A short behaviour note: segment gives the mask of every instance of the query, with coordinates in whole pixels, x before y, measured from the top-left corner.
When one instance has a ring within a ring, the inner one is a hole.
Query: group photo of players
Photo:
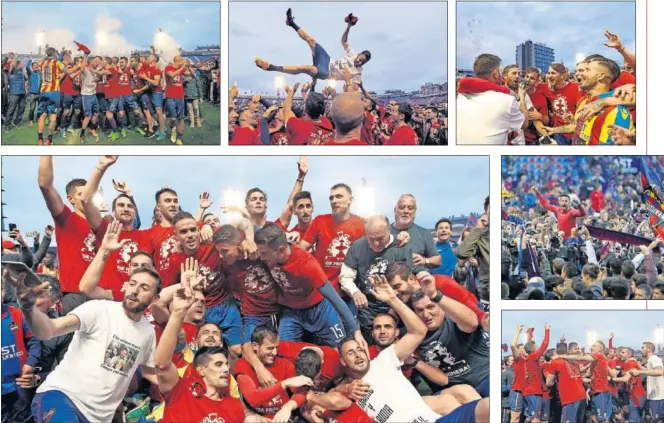
[[[562,1],[558,2],[461,2],[457,4],[457,99],[457,145],[636,145],[636,1]]]
[[[412,157],[419,173],[393,173],[404,164],[402,157],[177,156],[11,156],[2,159],[2,421],[47,423],[142,422],[184,423],[291,422],[401,423],[405,422],[480,423],[489,422],[489,160],[487,156]],[[447,187],[443,197],[436,184],[422,184],[423,180],[463,178],[465,183]],[[329,171],[344,166],[343,176]]]
[[[220,4],[199,2],[170,2],[132,3],[130,9],[124,3],[104,2],[89,3],[49,2],[49,14],[42,14],[43,2],[17,2],[3,5],[2,80],[2,145],[218,145],[220,141]]]
[[[557,310],[553,311],[503,311],[502,316],[502,358],[501,393],[502,423],[538,422],[563,423],[660,423],[664,421],[664,311],[595,311]]]
[[[662,187],[664,183],[664,156],[502,156],[502,258],[501,263],[502,299],[537,299],[558,300],[593,299],[620,299],[664,300],[664,208]]]
[[[325,2],[325,13],[320,13],[320,2],[233,2],[229,4],[230,39],[229,62],[229,145],[448,145],[447,120],[447,2],[396,2],[368,3]]]

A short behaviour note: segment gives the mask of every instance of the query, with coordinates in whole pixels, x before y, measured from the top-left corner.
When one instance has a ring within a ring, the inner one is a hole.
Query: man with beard
[[[348,26],[342,36],[341,42],[346,54],[344,58],[331,62],[328,54],[316,40],[303,29],[296,24],[289,7],[286,16],[286,25],[292,27],[298,34],[310,47],[313,57],[313,65],[279,66],[273,65],[260,58],[256,58],[255,62],[257,66],[266,71],[276,71],[292,75],[303,74],[309,75],[315,80],[319,79],[326,80],[329,78],[336,80],[344,80],[344,72],[350,73],[354,85],[361,85],[361,80],[362,66],[368,62],[371,58],[371,54],[367,49],[358,54],[353,51],[348,43],[348,35],[351,27],[357,23],[358,18],[350,14],[344,19]]]
[[[350,209],[353,201],[352,191],[350,187],[344,184],[335,184],[330,191],[330,200],[331,214],[320,215],[315,218],[302,238],[299,246],[306,251],[315,246],[315,256],[318,262],[325,271],[326,276],[335,289],[345,299],[352,312],[359,305],[365,305],[367,298],[361,299],[364,295],[357,289],[347,296],[340,290],[339,276],[348,251],[351,245],[364,235],[364,224],[361,218],[352,214]]]
[[[244,421],[245,415],[242,403],[228,394],[230,369],[228,351],[222,347],[204,347],[198,350],[193,362],[196,373],[190,377],[180,377],[178,370],[172,359],[185,316],[194,302],[194,293],[186,281],[183,286],[173,298],[171,314],[155,354],[155,362],[159,389],[165,397],[164,423],[177,423],[187,421],[200,421],[221,419],[228,422]],[[194,272],[190,277],[196,277]]]
[[[531,99],[525,91],[525,86],[520,83],[520,72],[518,66],[514,64],[513,65],[509,65],[504,68],[502,74],[505,86],[509,88],[511,95],[513,95],[519,105],[520,112],[525,116],[525,120],[523,126],[515,133],[508,134],[508,142],[512,145],[521,145],[525,144],[524,130],[529,126],[529,111],[534,109]]]
[[[322,345],[336,346],[344,337],[346,331],[353,333],[360,343],[366,344],[355,323],[352,313],[334,289],[321,267],[313,257],[297,246],[288,244],[284,231],[275,224],[268,224],[256,232],[254,239],[261,258],[270,270],[281,291],[279,301],[284,307],[283,316],[280,322],[280,337],[285,340],[299,341],[305,331],[317,337]]]
[[[161,82],[162,72],[156,63],[159,61],[159,57],[153,53],[148,58],[148,65],[145,74],[140,76],[151,86],[150,97],[157,114],[159,123],[159,129],[156,140],[161,141],[165,139],[165,116],[163,110],[164,95]]]
[[[179,56],[175,56],[172,63],[165,67],[164,72],[166,77],[165,102],[167,113],[170,119],[171,135],[170,139],[172,144],[179,145],[183,145],[182,140],[184,129],[184,123],[185,105],[184,94],[183,75],[189,75],[190,73],[186,60]]]
[[[132,89],[132,68],[129,66],[127,57],[121,57],[119,62],[118,75],[118,91],[120,102],[120,110],[118,113],[118,120],[122,136],[126,138],[126,128],[129,124],[128,117],[125,113],[126,108],[132,112],[136,123],[136,131],[141,135],[145,135],[145,133],[140,127],[139,122],[142,118],[140,110]]]
[[[641,366],[638,361],[634,358],[634,352],[632,348],[625,347],[621,349],[619,357],[622,364],[623,377],[617,377],[618,373],[617,370],[611,370],[610,373],[612,377],[611,381],[616,382],[625,382],[629,398],[629,423],[636,423],[640,421],[646,404],[647,393],[643,386],[643,380],[635,371],[641,370]]]
[[[480,421],[488,421],[488,400],[478,400],[462,405],[453,397],[445,394],[435,396],[436,411],[422,398],[415,388],[403,375],[401,369],[403,362],[413,354],[426,335],[427,328],[417,315],[400,300],[384,278],[372,278],[372,296],[385,303],[395,311],[406,327],[406,334],[389,347],[380,352],[376,358],[370,361],[365,349],[353,339],[345,339],[339,347],[342,364],[345,368],[346,377],[343,382],[349,383],[358,378],[370,385],[370,392],[356,403],[377,421],[387,422],[432,421],[444,422],[461,421],[473,421],[473,417]]]
[[[477,311],[461,302],[455,300],[448,296],[438,288],[432,278],[422,278],[421,283],[421,289],[412,294],[410,303],[412,308],[425,325],[427,329],[426,337],[417,348],[418,355],[426,362],[432,366],[441,368],[448,377],[447,387],[461,384],[471,385],[483,398],[489,397],[489,371],[488,334],[482,327],[488,328],[488,313],[480,320]]]
[[[397,105],[392,116],[395,124],[395,128],[391,136],[383,135],[384,139],[384,145],[419,145],[419,140],[417,135],[410,125],[412,121],[413,109],[409,104],[403,102]]]
[[[549,117],[547,100],[540,88],[540,70],[535,67],[526,68],[524,77],[525,85],[525,92],[527,96],[532,104],[532,108],[528,108],[528,114],[529,126],[523,130],[526,144],[536,144],[540,134],[543,133],[542,128],[549,124]]]
[[[456,244],[451,237],[452,224],[450,220],[446,218],[442,218],[435,224],[436,238],[436,243],[435,245],[440,255],[442,264],[438,267],[431,270],[431,273],[435,275],[440,275],[453,276],[457,262],[457,258],[455,252]]]
[[[405,261],[412,269],[413,255],[410,245],[403,247],[398,241],[397,237],[390,233],[389,219],[382,215],[376,215],[368,218],[365,222],[364,230],[366,235],[351,244],[340,272],[339,281],[342,288],[348,295],[352,297],[358,309],[359,322],[364,336],[370,338],[374,317],[380,313],[387,313],[389,309],[387,305],[378,301],[372,296],[368,277],[385,275],[390,264],[400,261]],[[428,270],[423,266],[414,266],[415,273]]]
[[[143,135],[147,138],[151,138],[156,135],[153,131],[153,119],[150,110],[150,86],[143,77],[147,75],[147,65],[145,62],[141,62],[137,55],[132,55],[130,61],[132,80],[132,92],[135,102],[140,105],[142,113],[145,117],[146,125],[146,130]],[[138,127],[138,122],[135,123]]]
[[[290,412],[299,406],[292,398],[287,390],[302,387],[313,387],[313,381],[308,377],[295,375],[295,364],[277,355],[277,351],[279,344],[279,336],[277,330],[269,324],[256,327],[251,336],[251,342],[252,348],[257,358],[261,363],[276,379],[276,383],[269,387],[261,388],[259,380],[255,371],[247,359],[242,358],[237,362],[234,370],[243,398],[250,408],[267,419],[263,421],[271,421],[284,407]]]
[[[563,241],[565,241],[570,238],[572,229],[576,227],[576,219],[585,216],[586,212],[582,204],[579,203],[578,209],[570,207],[570,198],[568,194],[563,194],[559,196],[559,206],[551,205],[541,194],[536,186],[531,189],[536,195],[540,203],[545,209],[554,213],[558,221],[558,229],[564,233]]]
[[[69,203],[73,206],[73,211],[65,205],[62,198],[54,186],[53,156],[42,156],[39,161],[38,180],[39,187],[46,202],[47,207],[55,222],[55,233],[57,240],[57,253],[60,260],[60,279],[63,295],[80,293],[78,285],[85,271],[95,255],[95,237],[85,218],[82,199],[86,183],[84,179],[75,179],[69,182],[65,189]],[[85,296],[79,294],[75,299],[80,303],[85,302]]]
[[[655,345],[650,342],[643,342],[641,350],[643,358],[647,360],[645,369],[631,370],[632,376],[637,377],[644,375],[647,376],[646,382],[647,394],[647,401],[652,417],[653,422],[662,422],[664,418],[664,370],[662,359],[655,354]]]
[[[308,160],[305,156],[301,156],[297,164],[298,168],[298,176],[284,208],[281,212],[278,220],[272,222],[267,221],[267,194],[258,188],[254,188],[248,191],[245,198],[245,206],[250,219],[254,226],[254,229],[257,230],[263,227],[268,223],[275,223],[286,232],[293,212],[292,206],[295,195],[301,192],[308,170]]]
[[[314,92],[309,93],[306,97],[304,108],[305,117],[297,118],[292,110],[293,93],[298,89],[298,83],[292,88],[287,85],[285,86],[286,98],[283,104],[283,109],[285,124],[287,130],[290,137],[290,145],[320,145],[334,138],[334,128],[326,116],[324,116],[325,108],[325,99],[321,94]]]
[[[136,205],[128,187],[124,186],[124,193],[115,198],[112,203],[113,217],[121,224],[122,228],[119,238],[122,247],[108,257],[108,266],[105,266],[100,282],[100,288],[110,290],[116,299],[122,299],[121,290],[129,270],[129,261],[133,254],[148,248],[148,241],[145,236],[146,232],[135,230],[133,226],[137,214]],[[103,218],[99,209],[93,200],[93,196],[98,192],[100,183],[105,173],[117,160],[119,156],[102,156],[85,186],[82,199],[83,209],[88,224],[94,233],[97,241],[103,239],[109,224],[109,220]]]
[[[257,112],[249,108],[240,109],[237,115],[237,120],[238,124],[233,127],[233,136],[228,145],[264,145],[260,137],[261,134],[259,124],[257,117]]]
[[[143,315],[144,311],[158,295],[161,289],[160,277],[153,269],[143,268],[134,272],[125,286],[125,298],[122,303],[94,300],[80,306],[65,316],[51,319],[34,305],[36,300],[50,289],[48,283],[29,288],[21,281],[17,282],[16,288],[19,305],[24,311],[25,318],[37,338],[44,340],[74,332],[74,337],[63,360],[38,389],[33,404],[33,414],[38,422],[59,421],[111,421],[128,388],[133,375],[141,365],[142,376],[156,383],[154,364],[155,334],[150,324]],[[104,359],[106,353],[124,349],[131,354],[121,370],[109,368]]]
[[[80,113],[81,109],[81,77],[82,79],[80,64],[82,57],[77,57],[71,64],[71,55],[66,53],[63,57],[62,62],[66,67],[66,72],[62,80],[60,89],[62,102],[62,112],[59,124],[61,138],[66,138],[66,131],[73,132],[73,128]],[[73,110],[73,119],[72,116],[72,108]]]
[[[399,198],[394,210],[394,222],[390,227],[390,232],[396,236],[401,232],[405,231],[410,235],[408,245],[411,249],[413,254],[413,264],[416,266],[422,266],[431,269],[441,266],[442,262],[442,258],[434,244],[430,231],[414,223],[416,217],[417,205],[415,197],[410,194],[404,194]]]
[[[577,366],[561,358],[557,357],[549,363],[549,373],[546,378],[546,386],[551,387],[557,382],[562,408],[562,417],[561,421],[572,423],[582,423],[585,421],[586,395],[583,384],[581,372]],[[575,355],[567,346],[568,345],[563,342],[557,344],[555,353],[559,356],[570,354]]]
[[[302,239],[312,224],[314,207],[310,191],[302,191],[293,196],[292,213],[297,217],[297,223],[289,230],[288,234],[296,237],[298,241]]]

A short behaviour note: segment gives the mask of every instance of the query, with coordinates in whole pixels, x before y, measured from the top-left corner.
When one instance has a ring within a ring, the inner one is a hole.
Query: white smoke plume
[[[122,28],[123,24],[120,19],[112,17],[105,13],[101,13],[95,20],[95,39],[92,48],[93,54],[107,56],[128,55],[131,51],[136,49],[137,47],[125,39],[118,31]]]
[[[174,38],[160,30],[154,36],[153,43],[160,58],[160,65],[172,62],[173,58],[179,55],[181,51],[181,46]]]

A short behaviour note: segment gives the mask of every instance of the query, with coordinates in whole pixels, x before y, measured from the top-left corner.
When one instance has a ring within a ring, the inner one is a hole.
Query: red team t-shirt
[[[297,356],[304,348],[315,348],[323,351],[323,357],[320,374],[314,381],[314,390],[317,392],[326,392],[332,383],[340,379],[344,373],[344,369],[341,363],[339,354],[336,348],[315,345],[302,342],[280,341],[277,352],[278,355],[294,363]]]
[[[525,358],[515,357],[513,365],[514,377],[513,385],[512,386],[512,390],[522,393],[525,387]]]
[[[224,267],[224,271],[226,275],[226,279],[230,285],[233,292],[237,294],[240,300],[241,314],[244,316],[268,316],[276,314],[280,311],[281,307],[278,303],[279,288],[270,271],[264,263],[260,261],[246,260],[239,260],[229,267]]]
[[[80,94],[80,73],[73,78],[69,76],[66,72],[64,78],[60,85],[60,89],[61,93],[76,96]],[[68,66],[67,69],[69,71],[76,67],[74,66]]]
[[[131,67],[126,67],[123,69],[118,67],[118,96],[132,96],[131,79],[132,79],[131,72]]]
[[[640,376],[632,376],[630,380],[627,385],[627,389],[631,400],[637,405],[641,405],[639,398],[646,396],[646,392],[643,386],[642,379]],[[641,368],[638,362],[633,358],[631,358],[624,362],[622,367],[624,374],[632,370]]]
[[[195,378],[181,378],[173,389],[166,397],[166,404],[162,421],[164,423],[201,422],[243,422],[245,417],[243,406],[240,400],[224,395],[220,401],[215,401],[210,399],[205,396],[206,387],[202,381]]]
[[[276,378],[278,383],[269,388],[261,389],[259,381],[256,373],[246,359],[242,358],[237,361],[235,368],[235,373],[239,388],[245,400],[248,404],[254,402],[261,402],[256,406],[250,406],[254,411],[263,416],[271,419],[290,399],[288,392],[282,388],[280,382],[290,378],[295,377],[295,367],[293,363],[283,358],[276,356],[273,364],[266,367],[272,374]],[[262,397],[266,400],[261,401]],[[264,391],[260,393],[257,391]]]
[[[405,125],[397,128],[393,131],[390,140],[386,141],[384,145],[419,145],[419,140],[414,130],[407,125]]]
[[[557,358],[550,361],[550,371],[557,376],[558,384],[558,389],[562,405],[566,405],[586,399],[586,394],[583,385],[581,375],[577,367],[562,359]]]
[[[165,94],[166,98],[179,99],[184,99],[183,74],[185,68],[179,69],[173,65],[168,65],[164,70],[165,75],[166,79],[166,89]],[[172,77],[168,76],[168,72],[177,72],[179,73]]]
[[[148,75],[149,79],[154,80],[156,75],[161,75],[161,70],[158,66],[154,65],[147,67],[146,74]],[[160,79],[160,83],[155,86],[148,82],[149,83],[151,87],[153,92],[161,92],[163,91],[161,81]]]
[[[94,258],[96,254],[96,250],[95,243],[96,239],[85,218],[75,213],[69,207],[64,206],[63,210],[59,216],[54,217],[55,227],[55,235],[57,242],[57,254],[60,259],[60,281],[63,293],[79,293],[79,283],[87,268]]]
[[[274,267],[270,269],[271,273],[279,287],[281,291],[279,298],[279,303],[287,307],[295,309],[306,309],[314,306],[320,303],[324,299],[318,289],[324,285],[327,280],[325,273],[314,257],[297,246],[291,245],[291,255],[285,263]]]
[[[544,362],[543,361],[540,365],[541,370],[543,375],[543,380],[546,381],[546,378],[551,374],[550,363]],[[554,387],[548,388],[545,386],[544,388],[544,392],[542,396],[543,400],[552,399],[551,390]]]
[[[121,230],[120,234],[118,238],[121,241],[126,239],[130,240],[120,250],[112,252],[109,256],[103,270],[99,285],[101,288],[111,290],[114,299],[118,301],[124,298],[124,293],[121,292],[124,282],[129,281],[129,262],[133,254],[140,250],[146,251],[148,244],[146,237],[146,232],[137,230]],[[109,225],[109,221],[103,218],[101,224],[95,233],[96,239],[96,248],[99,248]]]
[[[331,123],[325,116],[321,116],[317,122],[305,117],[301,118],[292,118],[288,119],[286,126],[287,131],[290,136],[290,145],[320,145],[330,140],[334,139],[335,131]]]
[[[573,122],[577,103],[583,94],[576,83],[567,83],[562,89],[552,91],[546,84],[542,90],[549,102],[551,112],[552,122],[551,127],[558,127],[566,125]],[[566,138],[571,138],[573,134],[563,134]]]
[[[315,257],[318,262],[323,268],[327,278],[335,289],[341,295],[339,280],[340,269],[346,258],[346,255],[352,243],[364,236],[364,223],[362,219],[355,215],[351,215],[349,219],[337,224],[331,214],[326,214],[315,217],[307,231],[302,238],[306,242],[313,246],[316,245]]]
[[[365,142],[361,140],[357,139],[355,139],[345,142],[337,142],[334,140],[330,140],[326,142],[325,142],[321,145],[350,145],[361,146],[370,145]]]
[[[105,75],[106,79],[105,86],[104,84],[105,90],[105,98],[114,98],[119,97],[118,74],[118,68],[111,66],[107,70],[111,72],[111,75]]]
[[[591,389],[593,394],[608,392],[610,391],[609,387],[608,374],[608,360],[604,354],[600,353],[592,353],[591,355],[595,360],[592,374],[591,383]]]
[[[271,145],[289,145],[290,143],[291,138],[290,134],[282,130],[271,134],[270,137],[270,141]],[[270,128],[274,127],[274,122],[270,124]]]
[[[539,360],[546,350],[548,346],[550,334],[550,330],[545,330],[545,336],[539,348],[527,356],[524,367],[525,371],[525,386],[522,392],[523,396],[534,395],[541,395],[544,391],[544,385],[542,377],[542,372],[540,367]]]
[[[259,136],[253,128],[236,126],[234,132],[232,140],[229,143],[229,145],[263,145],[262,141],[261,141]]]

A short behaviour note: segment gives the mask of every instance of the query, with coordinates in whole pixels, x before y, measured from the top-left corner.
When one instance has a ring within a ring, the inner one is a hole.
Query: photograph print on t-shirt
[[[424,361],[435,367],[441,368],[448,376],[459,376],[471,370],[466,360],[458,360],[441,342],[435,340],[424,354]]]
[[[117,374],[128,376],[128,374],[132,368],[138,356],[140,349],[139,347],[114,335],[112,340],[106,348],[104,360],[102,367]]]

